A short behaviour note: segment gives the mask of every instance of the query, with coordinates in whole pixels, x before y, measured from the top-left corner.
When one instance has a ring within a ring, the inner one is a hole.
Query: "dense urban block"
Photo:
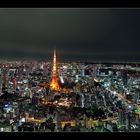
[[[38,61],[1,61],[0,66],[0,131],[3,132],[74,132],[123,132],[140,131],[140,81],[140,64],[136,63],[120,64],[113,63],[107,64],[74,62],[64,63],[57,63],[56,56],[56,52],[54,51],[52,62]]]

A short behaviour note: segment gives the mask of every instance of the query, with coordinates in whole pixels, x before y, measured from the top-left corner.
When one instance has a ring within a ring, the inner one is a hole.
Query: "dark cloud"
[[[19,58],[28,59],[26,58],[37,59],[50,60],[52,56],[52,52],[55,47],[60,61],[71,60],[104,61],[108,60],[121,61],[140,61],[140,54],[139,56],[140,49],[140,42],[139,38],[140,34],[140,9],[80,9],[82,8],[77,9],[73,8],[73,9],[48,8],[48,9],[30,9],[0,9],[0,20],[1,18],[0,27],[0,58]]]

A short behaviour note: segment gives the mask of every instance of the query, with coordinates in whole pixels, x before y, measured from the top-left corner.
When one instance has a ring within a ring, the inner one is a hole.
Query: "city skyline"
[[[41,8],[43,9],[35,8],[0,8],[0,16],[1,20],[0,27],[0,59],[38,59],[51,61],[51,55],[53,50],[56,49],[58,54],[58,62],[67,61],[139,61],[140,59],[139,53],[140,49],[138,46],[140,45],[139,38],[140,9],[122,9],[100,8],[47,8]]]

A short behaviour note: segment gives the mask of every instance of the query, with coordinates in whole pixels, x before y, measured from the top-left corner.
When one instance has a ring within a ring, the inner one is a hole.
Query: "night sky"
[[[59,8],[25,9],[20,8],[16,9],[6,9],[2,8],[4,9],[0,9],[0,59],[36,59],[49,61],[52,60],[53,49],[56,49],[57,53],[57,58],[59,62],[68,61],[132,61],[140,61],[140,9],[101,9],[97,8],[93,9],[88,9],[76,8],[70,9],[66,8],[64,9]]]

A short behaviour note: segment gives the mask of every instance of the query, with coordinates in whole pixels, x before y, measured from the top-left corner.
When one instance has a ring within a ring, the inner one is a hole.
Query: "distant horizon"
[[[83,60],[79,61],[74,61],[70,60],[72,61],[68,60],[70,61],[66,61],[58,62],[57,60],[57,63],[87,63],[91,64],[89,63],[94,64],[140,64],[140,61],[81,61]],[[39,59],[28,59],[30,58],[26,59],[20,58],[22,59],[0,59],[0,63],[6,62],[4,63],[8,62],[6,63],[15,62],[34,62],[32,61],[39,62],[45,62],[52,63],[53,61],[54,60],[50,61]]]

